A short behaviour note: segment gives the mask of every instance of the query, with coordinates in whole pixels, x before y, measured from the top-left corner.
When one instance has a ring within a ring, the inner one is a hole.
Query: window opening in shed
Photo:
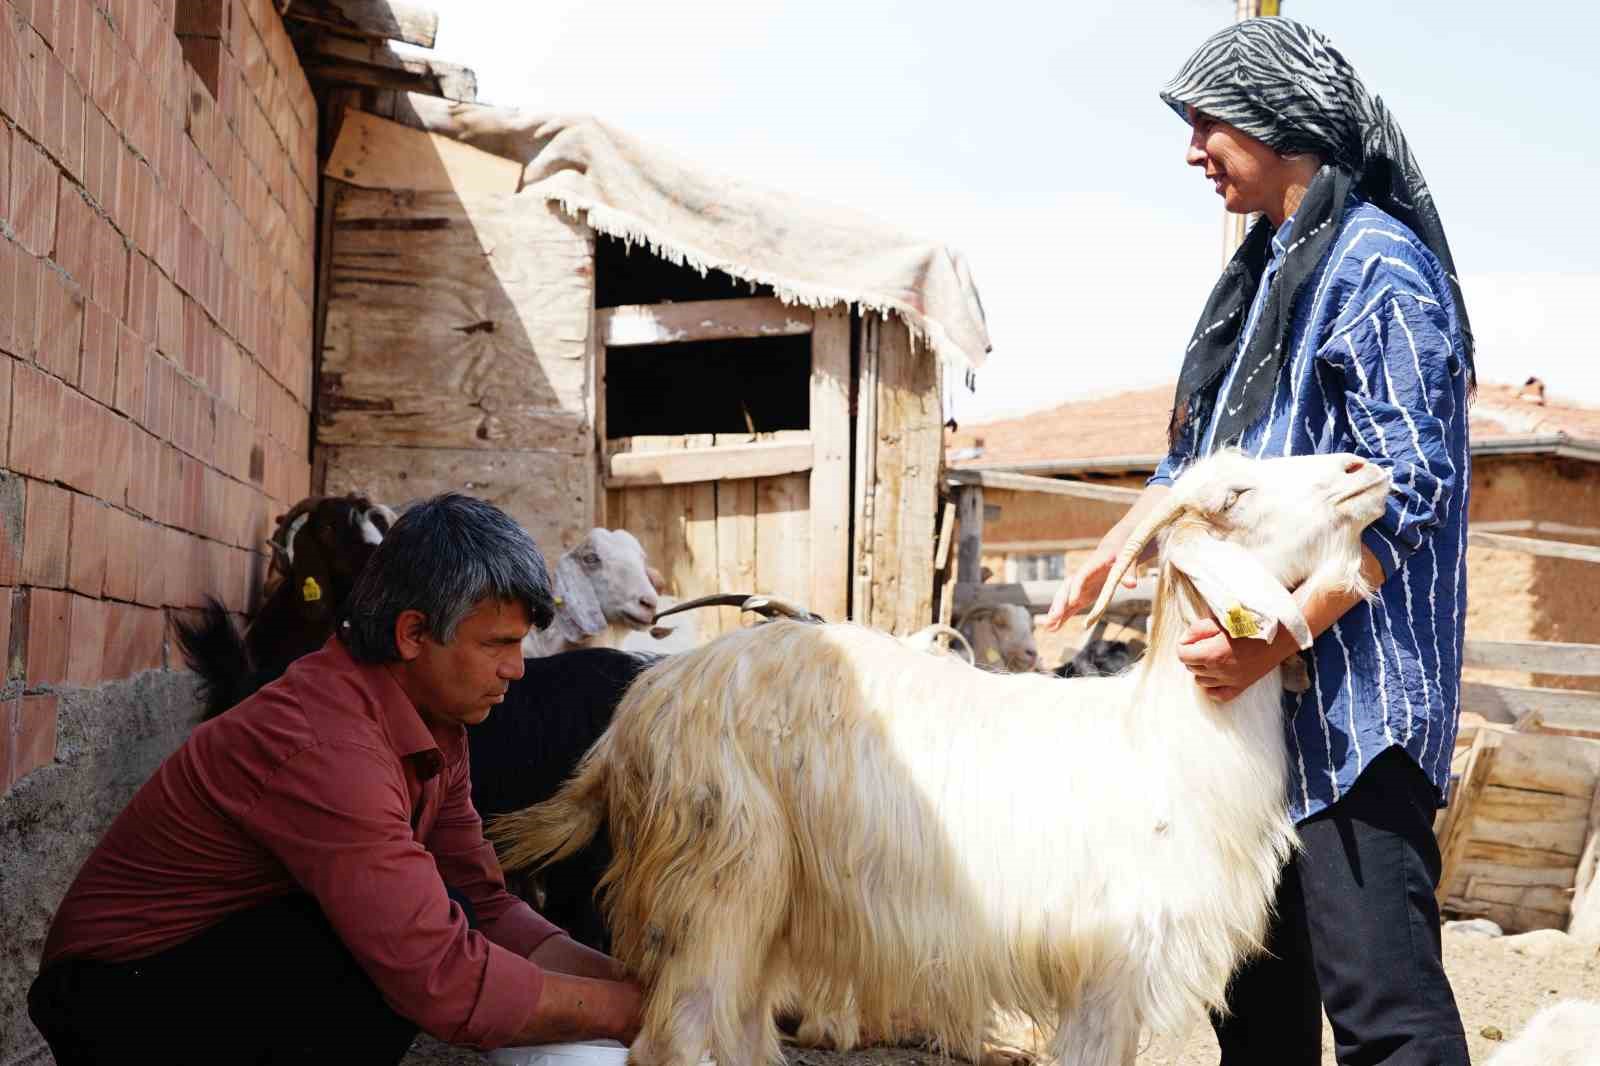
[[[697,342],[608,349],[606,356],[605,421],[607,438],[725,433],[762,433],[809,428],[811,353],[809,335],[770,338]]]

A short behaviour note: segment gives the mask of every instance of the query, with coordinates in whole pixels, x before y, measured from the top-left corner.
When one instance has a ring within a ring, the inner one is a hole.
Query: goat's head
[[[278,519],[273,537],[267,542],[273,551],[273,568],[278,578],[291,584],[293,597],[307,614],[318,615],[336,612],[357,576],[397,518],[390,508],[353,492],[344,496],[318,496],[305,498]]]
[[[560,600],[556,623],[563,628],[563,638],[577,644],[602,632],[610,623],[634,630],[643,630],[654,624],[662,578],[647,563],[642,546],[628,530],[596,528],[557,561],[555,580],[556,592]]]
[[[1352,454],[1316,455],[1254,460],[1229,450],[1197,462],[1174,485],[1164,507],[1148,516],[1125,544],[1087,621],[1090,625],[1102,614],[1121,578],[1153,537],[1161,536],[1162,573],[1158,601],[1193,612],[1205,604],[1234,635],[1272,637],[1279,623],[1288,626],[1303,649],[1312,642],[1307,626],[1288,591],[1306,582],[1370,593],[1361,576],[1360,534],[1384,512],[1391,480],[1386,470]],[[1175,585],[1198,596],[1170,596]]]
[[[1029,672],[1038,668],[1039,658],[1032,617],[1027,608],[1016,604],[978,606],[965,611],[959,620],[957,627],[971,645],[977,666],[982,669],[1003,672]]]

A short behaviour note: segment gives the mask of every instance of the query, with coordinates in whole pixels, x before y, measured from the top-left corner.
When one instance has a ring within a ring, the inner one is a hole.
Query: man
[[[1229,1015],[1214,1019],[1224,1066],[1313,1066],[1321,1062],[1322,1014],[1327,1011],[1341,1064],[1465,1066],[1468,1051],[1444,965],[1435,892],[1441,862],[1431,823],[1447,789],[1459,701],[1469,469],[1466,405],[1472,378],[1471,336],[1442,223],[1399,125],[1325,36],[1299,23],[1273,16],[1239,22],[1204,42],[1160,95],[1191,126],[1186,162],[1204,173],[1230,212],[1263,216],[1216,284],[1186,353],[1174,406],[1169,454],[1134,508],[1060,590],[1046,621],[1053,629],[1097,594],[1117,551],[1188,461],[1226,446],[1259,455],[1353,452],[1391,471],[1393,487],[1387,512],[1364,533],[1364,574],[1379,592],[1370,604],[1351,592],[1295,595],[1317,640],[1310,654],[1311,689],[1286,703],[1286,734],[1293,777],[1288,801],[1304,845],[1283,871],[1267,953],[1241,969],[1229,991]],[[1204,689],[1225,703],[1298,651],[1292,638],[1235,641],[1210,620],[1192,628],[1179,655]]]
[[[324,648],[294,663],[283,678],[196,730],[140,790],[86,862],[54,917],[29,1012],[62,1066],[107,1063],[396,1063],[420,1028],[443,1040],[486,1048],[586,1038],[631,1039],[638,1025],[639,992],[613,959],[575,943],[508,892],[471,800],[465,726],[483,721],[523,671],[520,643],[532,624],[551,621],[552,597],[544,562],[532,539],[499,509],[476,499],[448,493],[416,504],[397,522],[360,575],[346,606],[349,623]]]

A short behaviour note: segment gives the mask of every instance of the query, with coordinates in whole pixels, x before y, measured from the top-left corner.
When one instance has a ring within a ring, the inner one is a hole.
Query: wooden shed
[[[825,616],[906,632],[933,618],[935,534],[941,493],[943,380],[953,353],[975,364],[984,354],[914,340],[948,335],[941,324],[844,291],[798,304],[790,290],[705,264],[716,257],[672,244],[673,233],[653,232],[645,246],[594,227],[598,209],[579,210],[533,193],[529,159],[551,149],[549,130],[494,109],[401,96],[391,118],[346,108],[323,171],[321,291],[314,478],[322,491],[362,490],[393,504],[451,488],[490,498],[523,523],[552,558],[597,524],[631,530],[678,599],[719,591],[762,592],[802,601]],[[772,233],[749,236],[769,248],[812,221],[778,217]],[[739,622],[734,611],[699,625],[702,635]],[[473,137],[484,129],[521,131],[522,139]]]

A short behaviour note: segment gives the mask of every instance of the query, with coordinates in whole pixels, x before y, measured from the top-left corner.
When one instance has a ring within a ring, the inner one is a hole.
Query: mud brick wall
[[[50,915],[83,857],[132,792],[195,723],[198,704],[169,635],[170,615],[214,594],[236,612],[246,612],[265,565],[259,550],[275,515],[308,492],[316,174],[316,104],[271,0],[0,0],[0,668],[0,1065],[38,1053],[23,1001]]]

